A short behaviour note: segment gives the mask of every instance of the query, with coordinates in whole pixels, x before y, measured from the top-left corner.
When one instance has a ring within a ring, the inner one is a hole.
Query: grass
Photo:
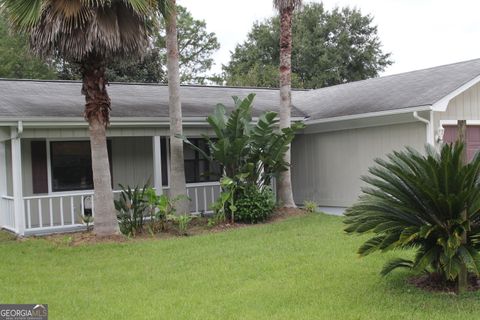
[[[480,293],[471,293],[461,297],[440,293],[432,294],[423,292],[406,284],[407,273],[397,272],[386,278],[381,278],[378,273],[386,259],[398,253],[391,253],[359,259],[355,253],[361,238],[343,235],[341,218],[319,214],[291,218],[277,223],[233,230],[226,232],[185,238],[137,241],[115,244],[103,244],[75,247],[34,239],[18,242],[12,241],[4,236],[0,236],[0,303],[49,303],[50,319],[383,319],[477,319],[480,308]]]

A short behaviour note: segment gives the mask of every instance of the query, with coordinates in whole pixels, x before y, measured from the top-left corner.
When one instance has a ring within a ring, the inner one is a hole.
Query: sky
[[[480,58],[480,1],[476,0],[324,0],[324,5],[329,10],[337,6],[342,7],[347,6],[359,8],[363,14],[369,14],[373,16],[373,22],[378,28],[378,34],[383,45],[383,51],[392,53],[393,65],[389,66],[382,75],[388,75],[472,59]],[[206,21],[208,31],[215,32],[221,45],[221,49],[214,55],[215,65],[212,70],[215,73],[220,73],[222,64],[228,64],[230,56],[236,45],[243,42],[255,21],[261,21],[270,17],[275,14],[271,0],[177,0],[178,4],[185,6],[196,19],[202,19]],[[316,0],[305,2],[322,2]]]

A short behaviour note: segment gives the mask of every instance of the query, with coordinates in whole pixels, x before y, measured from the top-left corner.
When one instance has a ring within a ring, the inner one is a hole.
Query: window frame
[[[185,171],[185,176],[186,184],[207,183],[216,182],[220,179],[221,175],[221,171],[220,174],[219,179],[209,179],[206,181],[199,181],[200,179],[200,163],[205,160],[208,164],[210,170],[211,163],[212,162],[207,160],[209,159],[202,158],[199,151],[192,148],[186,144],[184,144],[184,148],[189,148],[194,152],[195,158],[196,159],[187,159],[189,160],[184,159],[184,163],[188,161],[193,161],[194,165],[194,175],[195,181],[193,182],[189,182],[187,181],[187,177],[186,170],[187,166],[184,165]],[[204,138],[193,137],[188,139],[193,144],[197,145],[199,141],[204,141],[205,145],[207,148],[206,152],[210,154],[210,150],[208,148],[208,144],[205,140]],[[209,178],[211,175],[210,173]]]
[[[51,143],[60,142],[86,142],[90,143],[90,140],[85,138],[56,138],[54,139],[45,139],[46,143],[47,162],[48,194],[60,195],[65,194],[80,194],[89,193],[94,191],[94,189],[79,189],[71,190],[53,191],[53,173],[52,162]],[[107,138],[107,145],[109,161],[111,177],[112,181],[112,189],[113,187],[113,180],[112,149],[112,144],[111,139]]]

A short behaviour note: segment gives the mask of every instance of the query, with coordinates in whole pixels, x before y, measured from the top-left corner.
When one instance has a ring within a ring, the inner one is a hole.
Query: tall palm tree
[[[179,58],[178,44],[177,35],[176,0],[167,0],[169,7],[168,13],[165,13],[166,31],[167,64],[168,78],[169,100],[170,132],[170,161],[171,165],[170,180],[170,197],[180,199],[174,203],[178,213],[187,213],[189,209],[187,200],[178,197],[186,194],[186,185],[184,163],[183,140],[178,137],[183,135],[182,112],[181,106],[180,91]]]
[[[150,0],[0,0],[0,8],[5,10],[13,27],[30,35],[30,46],[33,52],[42,57],[57,56],[80,65],[82,74],[83,83],[81,92],[85,97],[86,102],[84,115],[89,124],[94,188],[95,226],[95,233],[101,236],[118,233],[119,229],[114,207],[106,139],[106,128],[109,123],[111,104],[107,89],[108,82],[105,76],[105,66],[108,59],[115,57],[140,55],[148,45],[149,19],[157,10],[157,3]]]
[[[274,6],[279,11],[280,17],[280,85],[280,117],[279,125],[280,129],[287,128],[291,126],[291,65],[292,43],[292,18],[294,10],[303,4],[301,0],[274,0]],[[291,178],[291,171],[289,166],[287,170],[281,173],[277,180],[277,192],[278,202],[285,207],[296,207],[293,197]],[[290,164],[291,160],[291,152],[289,148],[284,157],[285,162]]]

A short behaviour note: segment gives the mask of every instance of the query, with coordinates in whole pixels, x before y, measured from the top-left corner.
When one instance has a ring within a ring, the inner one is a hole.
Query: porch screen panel
[[[90,190],[94,189],[93,180],[93,175],[91,157],[90,141],[52,141],[50,144],[50,152],[52,191],[57,192],[65,191]],[[107,140],[107,149],[110,167],[110,172],[112,172],[111,140]]]
[[[51,159],[52,181],[52,191],[89,190],[93,189],[93,179],[91,159],[90,143],[87,141],[56,141],[51,143]]]
[[[184,143],[184,153],[185,169],[186,183],[192,183],[205,182],[218,181],[221,175],[221,169],[216,163],[212,163],[207,159],[199,152],[193,149],[188,145]],[[192,143],[202,150],[208,154],[209,150],[207,143],[204,139],[194,139],[189,139]]]
[[[167,186],[169,185],[168,176],[168,162],[167,157],[168,159],[167,148],[167,140],[164,136],[160,139],[161,141],[161,156],[162,180],[162,184],[163,186]]]
[[[47,158],[47,154],[46,141],[31,141],[31,152],[32,174],[32,179],[33,193],[36,194],[44,193],[48,193],[48,181]]]

